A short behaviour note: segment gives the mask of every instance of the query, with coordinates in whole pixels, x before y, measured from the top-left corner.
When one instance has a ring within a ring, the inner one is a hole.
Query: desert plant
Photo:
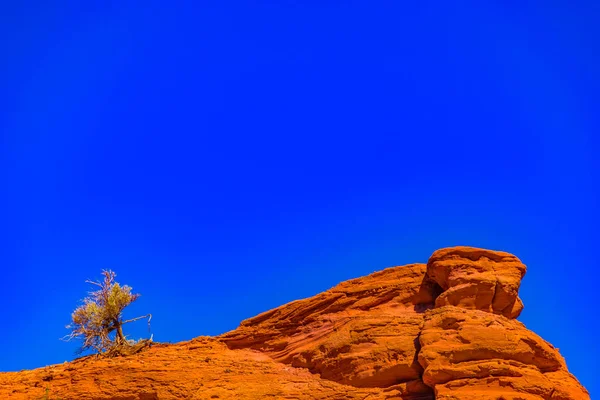
[[[150,325],[151,314],[127,320],[122,320],[122,313],[125,308],[136,300],[141,295],[132,293],[132,288],[126,285],[121,286],[115,279],[116,275],[112,270],[104,270],[101,275],[105,278],[101,281],[85,281],[100,288],[91,292],[83,300],[83,304],[76,308],[72,315],[72,322],[65,327],[72,331],[62,339],[69,341],[73,339],[80,339],[84,341],[78,353],[91,349],[101,353],[133,345],[132,341],[127,340],[123,332],[123,325],[146,317]]]

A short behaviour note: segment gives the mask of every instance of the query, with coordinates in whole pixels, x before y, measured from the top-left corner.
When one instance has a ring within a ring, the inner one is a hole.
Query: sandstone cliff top
[[[426,264],[412,264],[390,268],[341,283],[330,290],[309,298],[295,301],[243,321],[237,329],[214,338],[204,337],[172,345],[158,344],[138,354],[114,358],[85,357],[69,363],[28,371],[0,374],[0,399],[109,399],[132,400],[167,399],[413,399],[503,399],[550,400],[589,399],[587,392],[568,371],[564,360],[555,348],[515,320],[523,307],[517,291],[527,268],[518,258],[508,253],[468,247],[454,247],[435,251]]]

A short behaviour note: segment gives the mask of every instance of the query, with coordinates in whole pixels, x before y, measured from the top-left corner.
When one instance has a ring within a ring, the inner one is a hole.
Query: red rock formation
[[[495,398],[514,399],[520,398],[535,399],[579,399],[588,398],[584,390],[567,371],[564,360],[554,347],[526,328],[522,323],[497,315],[476,310],[467,310],[451,306],[445,306],[428,312],[419,339],[421,347],[418,357],[420,364],[424,367],[423,382],[436,390],[436,399],[449,399],[488,398],[483,395],[492,391]],[[565,393],[563,389],[567,385],[572,388]]]
[[[260,352],[249,350],[230,350],[218,339],[206,337],[200,337],[191,341],[171,345],[165,344],[155,345],[143,352],[133,355],[108,359],[97,359],[93,355],[68,363],[55,365],[31,371],[0,373],[0,399],[55,400],[183,400],[233,399],[252,400],[268,398],[336,400],[342,392],[345,399],[388,399],[387,395],[381,390],[352,388],[320,378],[304,369],[297,369],[274,361]]]
[[[347,281],[326,292],[309,299],[296,301],[262,314],[243,322],[239,328],[220,337],[231,349],[244,348],[256,349],[271,356],[274,360],[297,367],[307,368],[327,379],[357,387],[384,387],[421,379],[422,369],[417,360],[419,344],[417,338],[422,327],[424,310],[433,307],[434,299],[428,286],[422,285],[427,265],[413,264],[407,266],[390,268],[365,277]],[[429,388],[419,385],[417,393],[432,392]]]
[[[70,363],[32,371],[0,374],[0,398],[40,399],[47,387],[51,393],[48,399],[197,399],[220,398],[242,399],[283,398],[306,399],[491,399],[562,400],[589,399],[587,392],[568,371],[558,351],[515,319],[523,308],[517,293],[526,268],[517,258],[507,253],[463,247],[435,251],[428,263],[389,268],[368,276],[348,281],[314,297],[289,303],[245,321],[235,330],[214,338],[202,338],[174,345],[157,345],[140,354],[112,359],[83,358]]]
[[[518,296],[518,292],[521,281],[526,272],[526,268],[517,257],[508,253],[465,247],[455,247],[436,251],[429,260],[427,270],[428,276],[442,288],[443,292],[437,297],[435,305],[439,307],[446,305],[453,305],[463,308],[481,310],[503,315],[509,318],[517,318],[524,306]]]

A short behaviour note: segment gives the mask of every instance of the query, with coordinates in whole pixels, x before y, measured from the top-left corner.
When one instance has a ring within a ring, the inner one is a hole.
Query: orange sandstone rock
[[[329,400],[340,399],[340,394],[345,394],[343,398],[361,400],[365,398],[381,400],[390,399],[401,391],[395,390],[385,394],[382,390],[351,388],[320,378],[304,369],[294,368],[274,361],[266,355],[252,350],[230,350],[218,339],[206,337],[200,337],[190,341],[171,345],[158,344],[143,352],[133,355],[108,359],[98,359],[94,356],[84,357],[69,363],[54,365],[31,371],[0,373],[0,399],[55,400],[192,400],[237,399],[252,400],[268,398],[292,399],[316,399]]]
[[[429,386],[435,388],[436,399],[495,398],[516,399],[520,398],[543,399],[559,399],[564,387],[569,386],[567,399],[586,399],[590,396],[568,372],[563,358],[554,347],[529,330],[520,322],[508,319],[502,316],[476,310],[467,310],[451,306],[446,306],[428,312],[419,338],[421,349],[418,356],[419,362],[425,369],[421,379]],[[482,393],[493,389],[494,397],[484,397]]]
[[[437,250],[427,263],[394,267],[342,283],[319,295],[287,304],[242,322],[239,328],[215,338],[203,337],[173,345],[158,344],[138,354],[114,358],[84,357],[69,363],[15,373],[0,373],[0,399],[81,399],[85,400],[218,399],[311,399],[426,400],[439,399],[570,400],[589,399],[589,394],[568,371],[564,360],[555,348],[515,320],[523,307],[517,293],[526,268],[518,258],[508,253],[465,247]]]
[[[413,264],[407,266],[390,268],[365,277],[347,281],[315,297],[293,302],[243,322],[239,328],[220,337],[231,348],[253,348],[267,354],[277,361],[297,367],[307,368],[323,378],[358,387],[387,387],[420,379],[422,368],[417,361],[419,346],[417,339],[423,323],[423,312],[434,305],[434,298],[429,287],[422,285],[427,265]],[[418,393],[431,391],[421,386]]]
[[[470,309],[481,310],[503,315],[509,318],[517,318],[523,308],[522,302],[518,297],[518,290],[522,279],[526,271],[525,265],[516,257],[508,253],[467,247],[455,247],[438,250],[429,258],[427,272],[428,276],[440,286],[443,291],[436,299],[436,307],[447,305],[452,305]]]

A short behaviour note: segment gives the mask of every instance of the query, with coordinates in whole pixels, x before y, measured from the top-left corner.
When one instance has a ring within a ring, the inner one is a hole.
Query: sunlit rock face
[[[389,268],[361,278],[350,280],[314,297],[290,303],[243,322],[237,329],[220,337],[232,349],[244,348],[257,350],[284,364],[305,368],[325,379],[360,388],[401,388],[399,398],[440,399],[586,399],[590,396],[569,372],[558,351],[515,319],[524,307],[517,293],[527,268],[516,256],[504,252],[468,247],[453,247],[435,251],[426,264],[413,264]]]
[[[157,344],[140,353],[118,358],[86,357],[67,363],[35,370],[0,374],[0,398],[28,399],[37,398],[146,400],[155,399],[363,399],[374,400],[393,399],[416,400],[440,399],[549,400],[590,399],[588,393],[568,371],[565,362],[556,349],[515,319],[524,307],[517,294],[526,268],[518,258],[508,253],[468,247],[454,247],[435,251],[427,263],[393,267],[342,283],[323,293],[278,307],[242,322],[238,328],[215,338],[203,337],[173,345]]]
[[[436,307],[451,305],[468,309],[479,310],[502,315],[508,318],[517,318],[524,306],[518,296],[518,292],[521,281],[526,271],[525,265],[516,257],[508,253],[467,247],[455,247],[438,250],[430,258],[427,265],[427,275],[440,286],[443,291],[436,299]]]

